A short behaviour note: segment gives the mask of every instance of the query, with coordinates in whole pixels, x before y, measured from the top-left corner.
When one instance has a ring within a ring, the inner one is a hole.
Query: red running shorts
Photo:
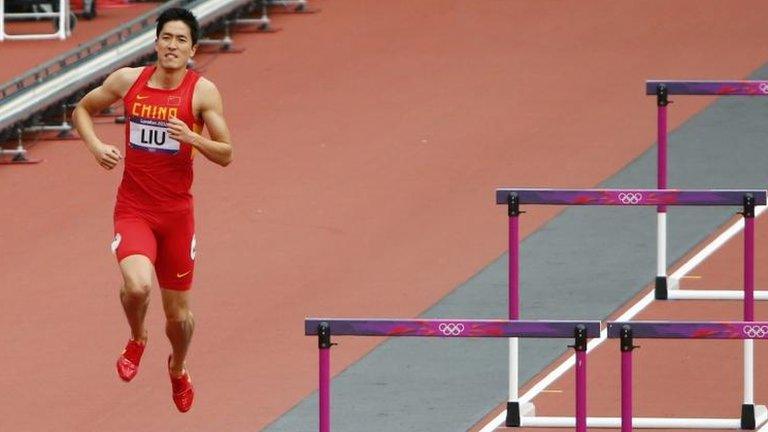
[[[194,270],[196,241],[194,231],[194,215],[192,209],[172,212],[159,212],[140,210],[118,205],[115,209],[114,226],[115,235],[111,248],[119,262],[131,255],[144,255],[153,263],[160,287],[166,289],[185,291],[191,288]]]

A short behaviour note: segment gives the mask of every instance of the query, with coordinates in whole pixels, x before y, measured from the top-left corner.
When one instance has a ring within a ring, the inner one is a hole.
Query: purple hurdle
[[[768,96],[768,81],[752,80],[719,81],[714,80],[648,80],[646,83],[646,95],[658,95],[665,92],[668,94],[683,95],[735,96]]]
[[[754,205],[764,205],[766,201],[766,190],[686,190],[664,189],[545,189],[523,188],[498,188],[496,192],[496,203],[508,205],[509,229],[509,268],[508,295],[510,320],[519,319],[519,224],[520,206],[526,204],[553,205],[654,206],[663,210],[668,206],[741,206],[748,229],[745,233],[744,273],[745,321],[752,320],[749,310],[753,310],[752,298],[754,275]],[[509,395],[506,414],[506,426],[561,427],[571,425],[572,420],[558,417],[528,418],[523,425],[524,411],[532,406],[521,406],[518,390],[518,341],[512,337],[510,341],[509,358]],[[752,352],[749,341],[745,341],[745,405],[752,404]],[[619,419],[595,419],[587,419],[593,427],[619,427]]]
[[[408,320],[390,319],[341,319],[307,318],[305,322],[305,335],[317,335],[319,351],[319,432],[331,432],[330,411],[330,352],[332,335],[339,336],[439,337],[452,338],[479,337],[528,338],[572,338],[576,341],[571,347],[575,349],[577,355],[575,392],[576,398],[575,404],[577,432],[586,432],[586,397],[587,391],[586,370],[587,364],[586,359],[587,339],[600,336],[600,321],[552,321],[425,319]]]
[[[621,432],[629,432],[633,431],[632,384],[632,355],[634,338],[675,339],[740,339],[751,341],[755,339],[768,339],[768,322],[743,321],[739,322],[680,322],[658,321],[636,321],[632,322],[609,322],[607,330],[608,338],[620,338],[621,355]],[[685,419],[689,421],[677,427],[697,428],[754,429],[768,420],[768,410],[763,406],[756,407],[752,404],[743,404],[740,419]],[[676,419],[657,419],[667,421]],[[655,427],[645,424],[644,427]]]
[[[667,173],[668,169],[667,152],[668,129],[667,122],[667,112],[669,101],[669,95],[747,96],[768,96],[768,81],[695,81],[673,80],[647,80],[645,89],[646,95],[655,95],[657,102],[657,189],[667,189]],[[666,208],[660,205],[657,211],[657,271],[655,297],[661,299],[732,299],[739,293],[735,291],[720,291],[686,290],[682,292],[678,291],[679,282],[676,278],[667,276],[667,235]],[[764,300],[768,298],[768,292],[762,291],[758,293],[758,299]]]

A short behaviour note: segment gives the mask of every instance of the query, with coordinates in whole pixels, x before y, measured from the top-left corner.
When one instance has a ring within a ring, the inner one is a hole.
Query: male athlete
[[[194,391],[185,361],[195,325],[188,300],[194,271],[195,247],[193,201],[190,189],[193,178],[193,157],[197,152],[221,166],[226,166],[233,160],[230,136],[224,117],[221,97],[215,85],[187,68],[188,61],[196,52],[200,26],[193,14],[186,9],[172,8],[163,12],[157,20],[155,49],[158,59],[154,66],[120,69],[109,75],[102,85],[88,93],[79,103],[73,115],[77,130],[98,163],[110,171],[124,158],[125,166],[115,205],[113,251],[116,255],[123,278],[120,297],[132,335],[117,362],[117,373],[126,383],[135,377],[147,341],[147,331],[144,325],[154,271],[160,285],[166,321],[166,334],[173,348],[168,363],[174,403],[180,412],[187,412],[193,403]],[[92,116],[123,99],[126,120],[125,157],[117,147],[101,142],[94,130]],[[200,135],[203,125],[208,128],[210,139]]]

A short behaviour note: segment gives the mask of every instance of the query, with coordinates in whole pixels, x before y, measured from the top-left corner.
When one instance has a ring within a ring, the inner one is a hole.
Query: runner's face
[[[159,65],[166,69],[181,69],[186,67],[188,61],[194,54],[196,49],[196,45],[192,45],[191,33],[189,28],[183,21],[169,21],[163,27],[156,41],[156,50],[158,57]]]

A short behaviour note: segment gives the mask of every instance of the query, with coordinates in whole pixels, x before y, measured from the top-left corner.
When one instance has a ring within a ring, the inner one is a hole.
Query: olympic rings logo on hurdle
[[[622,204],[627,204],[632,205],[640,203],[643,197],[642,193],[636,192],[638,193],[629,192],[625,193],[623,192],[618,194],[618,198]]]
[[[751,338],[765,338],[768,334],[768,326],[761,326],[745,325],[743,328],[743,333]]]
[[[452,323],[440,323],[438,328],[444,335],[449,336],[457,336],[461,334],[465,330],[465,326],[461,323]]]
[[[759,90],[764,94],[768,94],[768,82],[761,82],[761,84],[759,86]]]

